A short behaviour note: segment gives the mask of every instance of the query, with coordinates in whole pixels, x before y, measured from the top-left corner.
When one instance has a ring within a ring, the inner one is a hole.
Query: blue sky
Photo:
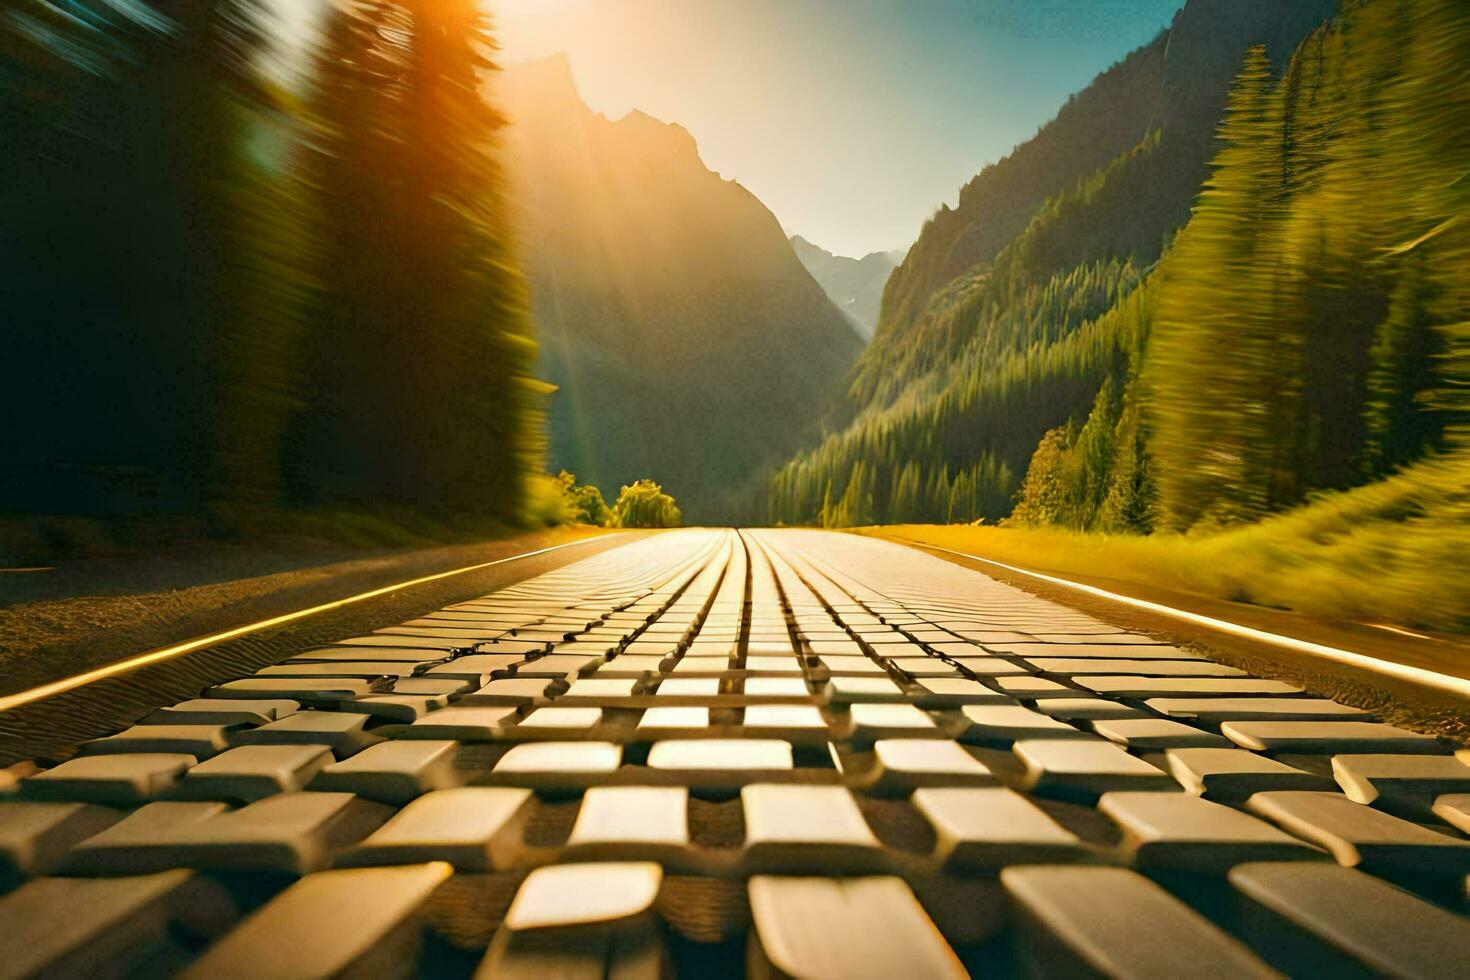
[[[708,166],[757,193],[789,230],[841,254],[907,247],[929,214],[944,202],[953,203],[967,178],[1035,132],[1069,96],[1105,68],[1164,29],[1183,0],[485,0],[496,16],[506,64],[566,52],[583,98],[595,109],[615,118],[634,108],[690,129]]]

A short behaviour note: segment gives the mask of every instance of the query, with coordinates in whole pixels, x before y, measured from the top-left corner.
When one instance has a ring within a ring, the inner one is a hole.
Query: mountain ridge
[[[880,521],[993,519],[1009,514],[1014,493],[1043,434],[1089,408],[1146,320],[1132,296],[1177,230],[1183,227],[1207,171],[1228,92],[1249,46],[1264,43],[1275,66],[1285,65],[1302,39],[1336,10],[1336,0],[1309,0],[1286,6],[1263,0],[1188,0],[1168,29],[1103,72],[1062,106],[1054,118],[1012,153],[981,170],[961,191],[957,206],[937,211],[886,285],[878,328],[826,420],[828,435],[790,460],[772,481],[768,516],[774,520],[839,524]]]
[[[520,207],[523,255],[541,347],[539,374],[559,387],[550,404],[550,461],[615,494],[619,486],[647,476],[665,484],[692,521],[729,521],[753,514],[765,470],[818,431],[819,419],[862,346],[850,326],[796,256],[778,220],[748,188],[707,168],[689,131],[635,109],[615,121],[591,110],[580,97],[565,57],[508,68],[494,80],[494,94],[510,120],[503,155]]]

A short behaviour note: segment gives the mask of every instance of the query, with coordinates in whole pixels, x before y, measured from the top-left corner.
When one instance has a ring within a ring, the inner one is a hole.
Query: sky
[[[841,255],[906,248],[941,203],[955,204],[960,186],[987,163],[1000,158],[1051,118],[1069,95],[1166,26],[1183,0],[485,0],[494,15],[504,65],[566,53],[582,96],[593,109],[615,119],[635,108],[690,130],[708,167],[748,188],[772,210],[786,229]]]

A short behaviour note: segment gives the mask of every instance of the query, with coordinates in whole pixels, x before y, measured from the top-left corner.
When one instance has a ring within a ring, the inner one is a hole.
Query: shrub
[[[660,485],[649,479],[644,479],[623,487],[612,509],[612,526],[628,528],[678,527],[682,522],[682,515],[674,499],[663,491]]]

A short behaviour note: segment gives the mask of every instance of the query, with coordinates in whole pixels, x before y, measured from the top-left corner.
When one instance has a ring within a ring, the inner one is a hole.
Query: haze
[[[635,108],[690,130],[708,166],[748,187],[777,215],[786,229],[843,255],[907,247],[926,218],[983,165],[1000,157],[1046,122],[1073,91],[1168,24],[1179,0],[566,0],[488,0],[496,14],[504,64],[514,64],[565,51],[582,95],[593,109],[615,118]]]

